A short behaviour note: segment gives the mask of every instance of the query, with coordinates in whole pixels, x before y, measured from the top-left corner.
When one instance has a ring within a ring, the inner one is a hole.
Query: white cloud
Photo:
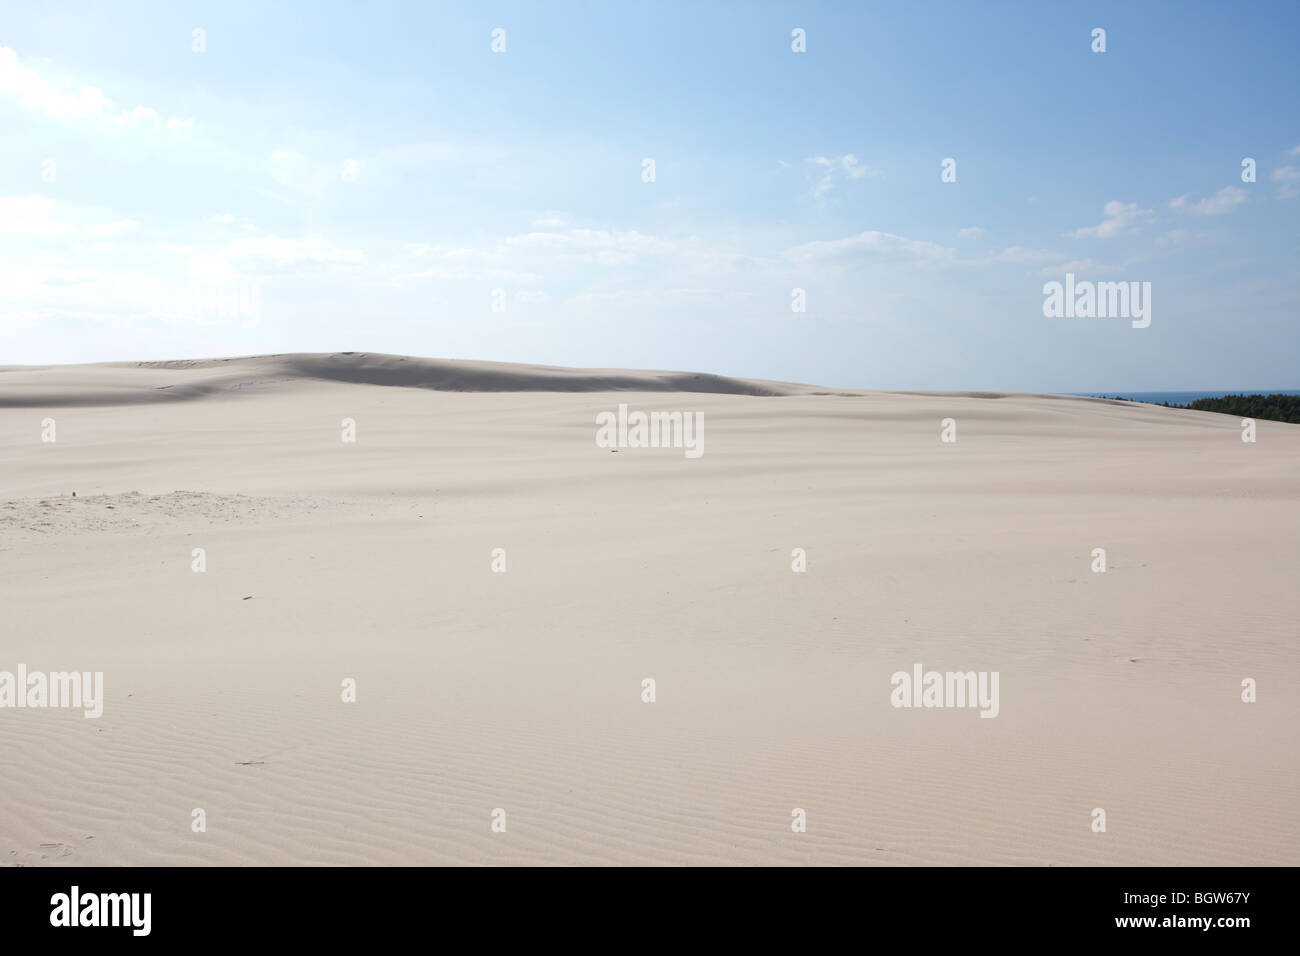
[[[1226,186],[1214,195],[1194,202],[1189,200],[1187,194],[1177,197],[1168,203],[1171,208],[1182,210],[1198,215],[1220,215],[1247,201],[1247,194],[1244,189],[1234,186]]]
[[[641,309],[670,307],[675,306],[686,307],[717,303],[731,297],[728,292],[715,288],[679,287],[663,288],[623,289],[612,291],[593,290],[580,293],[565,300],[565,304],[573,307],[607,309],[613,307],[625,307]]]
[[[6,294],[0,305],[0,325],[65,318],[119,322],[129,316],[141,314],[154,297],[161,281],[152,276],[90,267],[80,258],[74,266],[67,261],[27,261],[11,267],[0,262],[0,283]]]
[[[860,260],[882,263],[897,263],[904,262],[935,265],[951,262],[955,257],[955,250],[928,241],[914,240],[878,231],[865,231],[857,235],[836,240],[808,242],[792,248],[785,253],[787,258],[800,265],[828,262]]]
[[[1109,201],[1104,207],[1105,219],[1098,225],[1080,228],[1065,235],[1077,238],[1113,238],[1132,231],[1138,219],[1148,216],[1151,211],[1140,209],[1137,203],[1124,203],[1120,201]]]
[[[274,179],[283,186],[297,190],[303,189],[306,185],[304,181],[306,165],[304,157],[296,151],[289,149],[276,149],[270,155],[271,174]]]
[[[310,238],[293,240],[283,239],[273,236],[237,239],[222,248],[217,254],[228,260],[262,259],[284,264],[297,264],[306,262],[343,263],[359,263],[366,259],[360,250],[339,248],[321,239]]]
[[[401,276],[404,281],[415,281],[425,279],[433,279],[441,281],[504,282],[529,283],[540,281],[544,276],[536,273],[490,268],[485,269],[451,268],[436,266]]]
[[[1279,184],[1277,195],[1284,200],[1300,196],[1300,168],[1287,165],[1275,169],[1271,175],[1272,181]]]
[[[677,247],[674,242],[634,231],[625,232],[585,229],[571,229],[564,232],[534,232],[508,237],[504,243],[506,249],[533,252],[556,252],[577,258],[581,261],[603,266],[630,265],[645,257],[673,253]]]
[[[990,256],[964,261],[970,264],[979,265],[1004,264],[1026,266],[1038,266],[1038,273],[1044,275],[1055,275],[1070,271],[1076,272],[1103,271],[1114,267],[1089,258],[1073,259],[1058,251],[1048,249],[1012,246],[1003,249]]]
[[[435,264],[399,276],[405,282],[420,280],[529,283],[538,281],[543,277],[537,273],[503,268],[499,265],[506,257],[503,249],[488,250],[469,247],[455,247],[442,244],[415,243],[402,245],[401,252],[411,258],[432,260]]]
[[[1017,246],[1011,246],[1000,251],[992,258],[999,262],[1020,264],[1050,261],[1059,261],[1064,258],[1060,253],[1051,250],[1039,249]]]
[[[99,89],[83,85],[75,94],[66,92],[46,82],[33,70],[21,64],[15,52],[7,47],[0,47],[0,92],[17,94],[21,105],[25,108],[37,110],[52,118],[77,120],[103,116],[111,106],[111,102]]]
[[[805,160],[826,170],[813,189],[813,196],[819,197],[833,188],[836,174],[840,174],[846,179],[855,180],[877,171],[863,164],[852,153],[837,157],[815,156]]]
[[[135,127],[145,123],[156,125],[159,120],[157,112],[151,108],[139,105],[134,110],[127,112],[122,112],[110,117],[110,121],[116,126],[120,128]]]
[[[850,180],[860,178],[867,174],[869,168],[864,166],[851,154],[846,154],[840,158],[840,166]]]
[[[269,198],[306,208],[323,199],[327,193],[341,184],[350,184],[370,173],[370,160],[349,157],[338,160],[320,160],[291,148],[277,148],[270,153],[267,162],[269,174],[276,183],[288,190],[288,194],[261,191]]]
[[[155,248],[170,260],[160,274],[169,277],[182,274],[190,279],[217,282],[240,278],[292,277],[304,275],[319,276],[322,270],[349,269],[367,262],[361,250],[339,247],[319,238],[283,239],[273,236],[239,238],[211,251],[187,245],[162,243]]]
[[[119,235],[137,227],[138,223],[133,220],[122,220],[106,223],[83,222],[75,221],[76,217],[60,216],[57,201],[38,195],[23,197],[0,197],[0,235],[39,237],[98,237]]]
[[[406,281],[425,279],[475,281],[538,282],[544,275],[549,282],[583,285],[597,280],[601,273],[592,266],[642,271],[644,281],[670,281],[666,277],[675,275],[690,283],[707,276],[713,282],[726,275],[749,274],[771,267],[772,262],[730,249],[712,246],[695,237],[668,238],[631,231],[585,228],[573,228],[565,230],[533,231],[502,237],[483,247],[461,246],[439,243],[409,243],[401,246],[401,254],[414,264],[401,278]]]
[[[959,238],[969,240],[977,240],[983,237],[985,230],[977,226],[961,228],[958,233]]]
[[[1049,276],[1057,276],[1071,272],[1084,275],[1090,274],[1111,273],[1117,271],[1114,265],[1098,262],[1090,258],[1076,259],[1044,267],[1038,271],[1040,275]]]
[[[14,51],[7,47],[0,47],[0,93],[15,94],[21,107],[37,111],[50,119],[79,121],[102,120],[117,128],[133,128],[143,125],[158,126],[160,117],[154,108],[138,105],[132,110],[114,112],[112,102],[99,88],[83,85],[74,93],[48,82],[32,69],[22,64]],[[182,121],[172,116],[167,125],[169,130],[188,129],[192,121]]]

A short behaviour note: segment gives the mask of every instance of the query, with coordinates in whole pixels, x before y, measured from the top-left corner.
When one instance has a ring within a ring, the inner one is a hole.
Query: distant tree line
[[[1217,412],[1242,417],[1291,423],[1300,423],[1300,396],[1276,393],[1268,395],[1259,394],[1226,396],[1218,398],[1208,398],[1195,400],[1187,407],[1198,410]]]
[[[1268,395],[1258,394],[1246,395],[1242,394],[1196,400],[1187,405],[1162,403],[1163,407],[1180,408],[1216,412],[1241,417],[1300,424],[1300,396],[1276,393]],[[1140,401],[1116,396],[1117,400]]]

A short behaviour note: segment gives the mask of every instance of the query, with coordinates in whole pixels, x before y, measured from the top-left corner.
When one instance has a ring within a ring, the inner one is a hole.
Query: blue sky
[[[1296,387],[1300,357],[1300,66],[1294,50],[1300,4],[741,3],[299,4],[295,13],[254,4],[8,4],[0,20],[0,365],[352,350],[582,366],[684,369],[865,388],[972,388],[1073,391]],[[1045,318],[1043,285],[1070,272],[1081,280],[1151,282],[1151,325],[1138,330],[1121,318]],[[1106,29],[1106,53],[1091,51],[1095,27]],[[943,159],[956,160],[956,182],[941,182]],[[1256,182],[1241,181],[1244,157],[1256,160]],[[806,53],[791,51],[793,29],[806,31]],[[495,28],[505,30],[505,52],[492,52]],[[793,312],[794,289],[803,289],[807,311]]]

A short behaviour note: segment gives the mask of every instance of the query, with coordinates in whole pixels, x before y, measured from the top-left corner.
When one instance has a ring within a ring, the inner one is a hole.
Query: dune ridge
[[[870,389],[836,389],[809,384],[683,371],[579,368],[470,360],[445,359],[364,352],[290,353],[242,357],[98,363],[63,366],[0,366],[0,408],[122,405],[185,401],[307,383],[367,385],[449,392],[488,393],[529,392],[566,393],[607,392],[670,392],[771,397],[879,394]],[[1022,395],[1109,404],[1131,404],[1114,400],[1076,396],[972,390],[899,390],[893,394],[924,396],[950,395],[993,400]]]
[[[299,353],[214,359],[102,363],[79,366],[0,366],[0,407],[45,407],[138,404],[195,400],[213,395],[269,388],[295,383],[339,383],[454,392],[586,392],[609,391],[670,392],[764,396],[830,393],[814,386],[681,371],[564,368],[552,366],[429,358],[358,352]]]

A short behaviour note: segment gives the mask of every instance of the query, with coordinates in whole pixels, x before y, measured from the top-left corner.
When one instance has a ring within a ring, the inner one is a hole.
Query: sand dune
[[[0,575],[6,586],[0,669],[103,671],[103,717],[68,709],[0,709],[0,864],[693,864],[1300,864],[1300,653],[1296,638],[1300,544],[1300,427],[1262,421],[1250,445],[1232,417],[1055,395],[851,392],[685,373],[574,370],[366,354],[0,369]],[[913,667],[1000,672],[1000,713],[891,706],[891,675]],[[618,406],[705,414],[705,452],[596,446],[596,415]],[[1242,679],[1258,680],[1258,703],[1241,702]],[[943,418],[956,420],[957,442],[939,441]],[[1107,572],[1092,572],[1093,548],[1107,549]],[[1093,808],[1107,810],[1107,832],[1091,831]],[[794,809],[807,811],[807,833],[791,832]],[[791,572],[794,548],[806,550],[807,572]],[[491,831],[493,809],[506,810],[507,832]],[[341,701],[341,682],[356,680],[357,702]],[[656,702],[642,702],[643,679],[656,680]],[[355,422],[356,443],[341,441],[342,419]],[[192,831],[193,810],[206,811],[206,833]],[[506,572],[493,572],[494,549],[505,549]]]
[[[819,390],[804,385],[732,378],[702,373],[569,368],[347,352],[343,353],[293,354],[206,360],[188,360],[45,367],[0,367],[0,408],[84,406],[190,400],[216,394],[311,382],[329,382],[465,392],[539,392],[658,391],[767,396],[811,393]]]

